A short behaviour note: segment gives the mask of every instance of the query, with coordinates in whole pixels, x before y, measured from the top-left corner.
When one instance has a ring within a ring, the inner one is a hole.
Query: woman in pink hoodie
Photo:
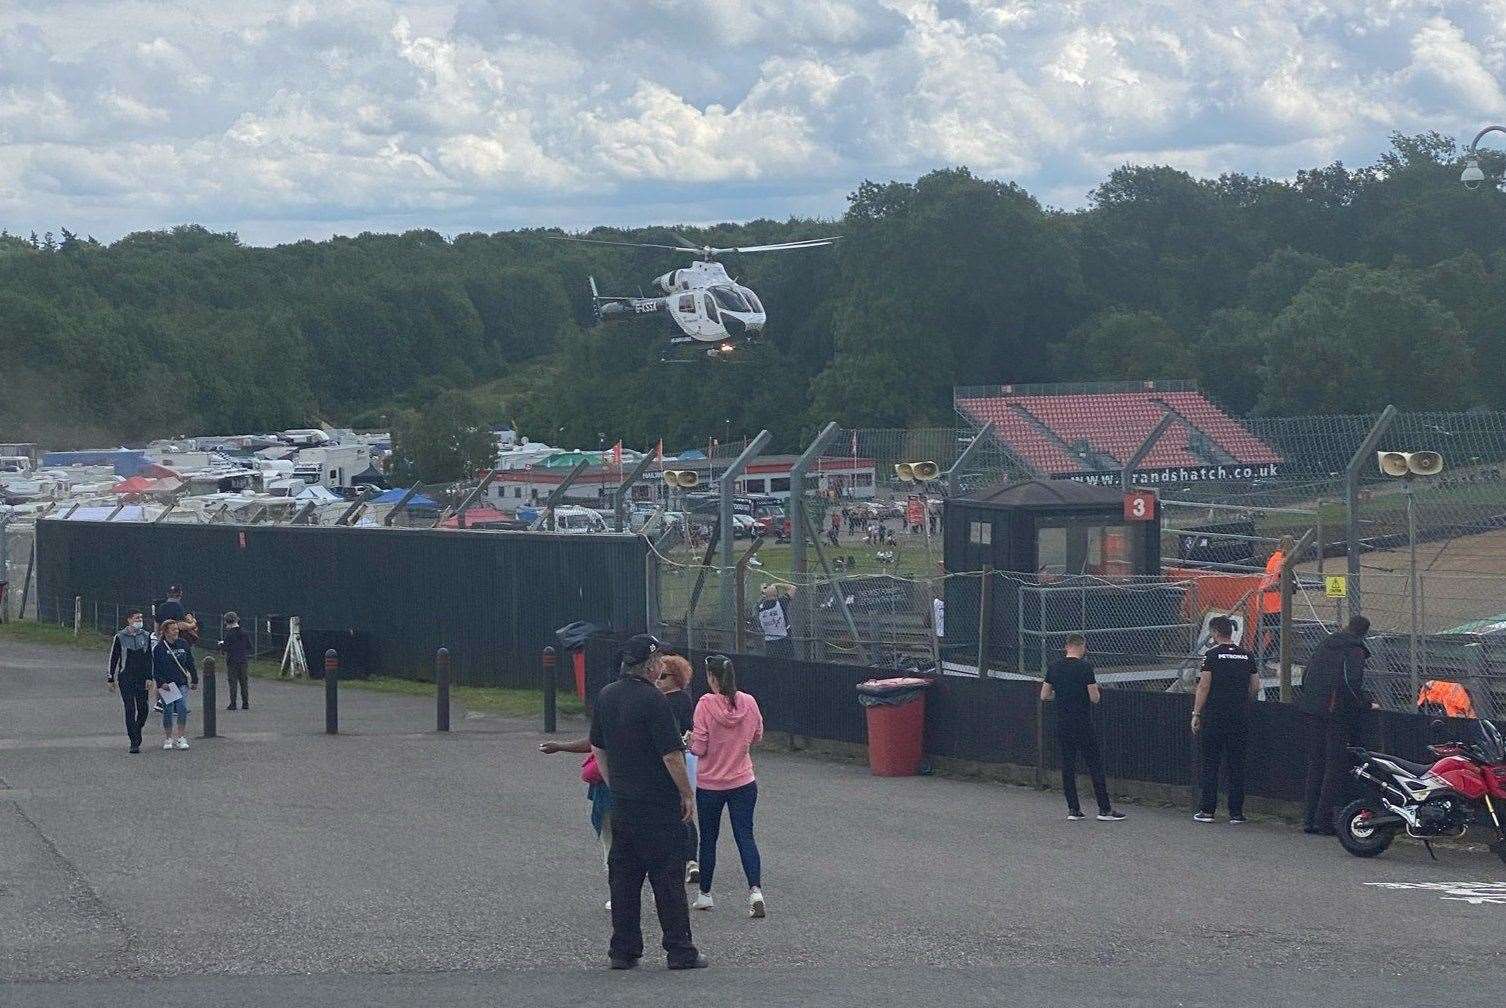
[[[737,691],[735,671],[729,658],[714,654],[704,660],[711,692],[701,697],[694,714],[690,748],[699,761],[696,792],[700,833],[699,858],[699,893],[691,908],[710,911],[715,905],[710,895],[723,807],[727,809],[749,890],[750,917],[765,917],[765,901],[761,889],[761,860],[752,828],[757,789],[749,747],[763,738],[763,723],[758,704],[751,695]]]

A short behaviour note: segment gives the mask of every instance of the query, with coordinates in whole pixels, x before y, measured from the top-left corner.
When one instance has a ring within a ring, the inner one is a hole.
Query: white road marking
[[[1372,887],[1402,890],[1414,890],[1438,892],[1441,900],[1465,902],[1474,905],[1506,905],[1506,882],[1372,882],[1364,884]]]

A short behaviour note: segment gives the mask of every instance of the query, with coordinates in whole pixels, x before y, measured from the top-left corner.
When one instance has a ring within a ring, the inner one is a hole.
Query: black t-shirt
[[[158,623],[183,620],[187,615],[185,607],[181,600],[170,598],[157,603],[155,607],[155,618]]]
[[[1209,649],[1205,654],[1201,669],[1211,674],[1210,688],[1202,712],[1205,722],[1210,725],[1236,724],[1243,725],[1248,714],[1250,676],[1258,670],[1251,654],[1232,644],[1221,644]]]
[[[695,704],[688,690],[681,689],[666,694],[666,698],[669,702],[677,723],[677,727],[682,735],[692,729]]]
[[[1057,718],[1060,722],[1075,721],[1088,718],[1091,712],[1091,700],[1088,693],[1088,686],[1096,683],[1094,667],[1084,659],[1065,657],[1052,662],[1044,680],[1053,687]]]
[[[664,755],[684,749],[670,701],[655,686],[639,675],[627,674],[602,689],[596,701],[590,733],[590,743],[606,753],[608,779],[615,805],[634,804],[678,811],[679,791],[663,762]]]

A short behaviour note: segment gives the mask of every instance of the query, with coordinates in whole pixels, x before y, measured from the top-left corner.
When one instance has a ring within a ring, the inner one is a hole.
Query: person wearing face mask
[[[125,627],[116,634],[112,642],[107,679],[108,688],[118,688],[124,707],[125,724],[130,745],[129,753],[139,753],[142,741],[142,730],[151,709],[147,684],[152,680],[152,641],[144,626],[143,614],[139,611],[128,614]]]

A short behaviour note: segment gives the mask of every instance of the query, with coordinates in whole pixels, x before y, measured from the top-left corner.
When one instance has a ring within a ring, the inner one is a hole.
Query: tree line
[[[862,182],[839,221],[769,220],[679,230],[699,243],[742,245],[842,234],[836,248],[729,258],[729,269],[758,293],[771,315],[763,340],[735,358],[659,364],[665,318],[592,328],[588,275],[606,292],[636,294],[686,256],[549,241],[558,231],[372,234],[262,248],[192,225],[102,243],[73,233],[0,237],[0,440],[40,439],[52,444],[111,444],[167,435],[334,425],[418,429],[426,412],[464,413],[467,424],[513,424],[550,443],[692,444],[769,427],[783,448],[828,419],[863,428],[951,424],[954,384],[1192,377],[1233,414],[1293,415],[1373,411],[1389,401],[1413,409],[1506,408],[1506,196],[1491,186],[1470,192],[1458,183],[1461,152],[1449,138],[1428,134],[1397,137],[1371,166],[1324,165],[1281,180],[1234,174],[1206,180],[1166,166],[1125,166],[1110,174],[1080,211],[1049,209],[1017,185],[945,168],[911,182]],[[667,229],[596,230],[595,238],[665,242]]]

